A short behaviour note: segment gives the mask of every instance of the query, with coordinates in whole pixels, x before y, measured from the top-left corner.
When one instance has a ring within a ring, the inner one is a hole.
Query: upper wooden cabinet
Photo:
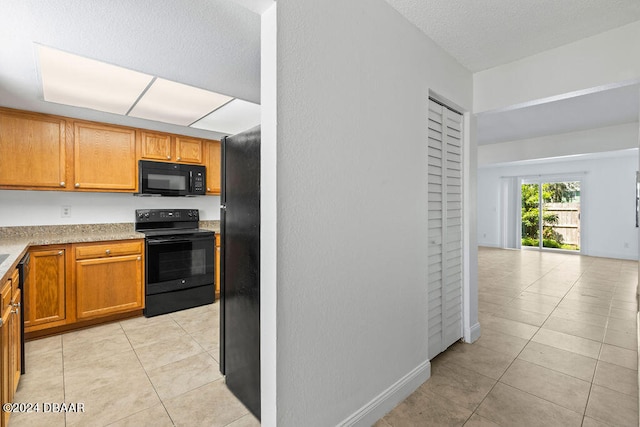
[[[221,191],[221,141],[209,140],[205,142],[206,151],[205,149],[206,183],[206,190],[207,194],[219,195]]]
[[[0,187],[46,189],[66,189],[69,185],[66,178],[67,174],[66,147],[66,120],[45,115],[30,114],[7,111],[0,111]]]
[[[74,122],[74,187],[79,190],[132,192],[136,190],[137,181],[135,129],[81,122]]]
[[[158,161],[205,165],[207,169],[207,194],[220,194],[220,142],[185,136],[115,125],[111,125],[4,108],[0,107],[0,189],[33,190],[49,190],[136,193],[138,184],[137,163],[140,159]]]
[[[142,159],[163,161],[170,161],[172,158],[172,152],[171,135],[165,134],[143,131],[141,132],[140,151],[140,156]]]
[[[190,163],[201,164],[203,160],[203,147],[202,140],[198,139],[176,136],[175,139],[176,161],[186,163]]]
[[[181,163],[202,164],[203,160],[203,144],[201,139],[172,135],[161,133],[145,131],[141,131],[140,146],[140,159]]]

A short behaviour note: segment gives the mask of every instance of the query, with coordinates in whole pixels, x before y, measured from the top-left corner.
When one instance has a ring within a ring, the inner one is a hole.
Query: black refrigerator
[[[260,134],[259,126],[242,133],[223,138],[221,148],[221,242],[220,291],[221,295],[220,318],[220,369],[225,378],[228,389],[260,420],[260,398]]]

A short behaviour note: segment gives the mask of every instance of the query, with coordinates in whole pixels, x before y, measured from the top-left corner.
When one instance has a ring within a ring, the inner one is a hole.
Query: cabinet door
[[[140,158],[148,160],[152,160],[167,161],[172,160],[171,153],[171,139],[170,135],[166,134],[143,131],[141,134],[141,141]]]
[[[206,167],[206,178],[207,194],[219,195],[221,191],[221,148],[220,141],[206,141],[206,159],[205,163]]]
[[[183,163],[188,163],[201,164],[203,159],[203,153],[202,140],[178,136],[175,136],[176,161]]]
[[[134,192],[137,184],[135,145],[135,130],[133,129],[79,122],[74,123],[75,172],[74,187],[79,190],[108,191],[125,191]]]
[[[24,288],[24,304],[25,332],[36,329],[42,329],[41,325],[47,325],[51,323],[63,324],[66,318],[65,290],[66,286],[65,267],[66,248],[62,247],[51,247],[46,249],[31,251],[31,266],[30,273]]]
[[[12,402],[11,384],[10,343],[10,327],[11,309],[10,304],[11,286],[9,280],[2,287],[0,299],[2,302],[2,306],[0,310],[2,321],[0,328],[0,344],[1,348],[0,357],[1,370],[0,375],[1,388],[0,393],[2,404]],[[10,412],[1,411],[2,422],[2,426],[7,426],[9,420]]]
[[[76,314],[78,319],[86,319],[143,308],[143,278],[142,255],[134,255],[78,260],[76,262]]]
[[[21,374],[21,346],[20,323],[20,296],[21,296],[19,288],[12,300],[12,308],[9,321],[10,349],[10,395],[13,396],[18,386]]]
[[[22,187],[52,189],[61,189],[67,187],[66,178],[66,136],[66,120],[45,116],[6,112],[2,111],[0,115],[0,187]]]

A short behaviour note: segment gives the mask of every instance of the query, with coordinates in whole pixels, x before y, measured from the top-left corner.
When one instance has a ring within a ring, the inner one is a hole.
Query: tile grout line
[[[533,340],[542,327],[564,299],[569,292],[573,289],[576,284],[584,274],[583,270],[578,277],[571,286],[560,299],[555,305],[553,310],[548,314],[543,323],[539,326],[537,326],[537,330],[518,353],[505,370],[496,381],[496,382],[476,407],[470,416],[465,423],[469,421],[473,414],[481,415],[477,413],[477,410],[491,393],[494,389],[497,384],[500,383],[502,378],[515,362],[524,350]],[[577,414],[582,416],[583,421],[585,416],[588,404],[590,391],[585,404],[585,408],[582,414],[574,411],[561,405],[558,405],[563,408],[571,411]],[[559,264],[553,268],[548,271],[535,281],[522,290],[520,294],[521,294],[543,277],[551,273],[553,269],[559,266]],[[518,388],[514,387],[516,389],[531,396],[535,397],[553,404],[557,405],[556,403],[540,397]],[[596,368],[594,371],[590,385],[590,390],[591,390],[595,376]],[[546,368],[556,372],[560,372],[550,368]],[[512,387],[505,383],[501,383],[510,387]],[[597,364],[598,360],[596,360],[596,367],[597,369]],[[516,299],[518,298],[513,298],[511,302]],[[601,343],[600,352],[602,348],[602,343]],[[530,325],[535,327],[535,325]],[[572,377],[574,376],[568,375]],[[605,330],[606,332],[606,325]],[[603,338],[604,341],[604,335]]]
[[[120,327],[122,328],[127,339],[132,348],[137,360],[150,383],[159,400],[174,427],[176,424],[167,408],[166,408],[165,404],[163,400],[160,396],[155,385],[149,376],[146,368],[140,359],[135,347],[131,341],[127,333],[124,329],[120,323]],[[130,416],[134,415],[150,408],[147,408],[130,415],[121,419],[125,419]],[[174,320],[171,316],[171,320],[176,323],[175,318]]]
[[[560,303],[564,299],[564,295],[558,302],[555,306],[553,310],[548,314],[543,323],[539,326],[537,331],[529,338],[527,342],[518,353],[499,377],[488,392],[478,404],[474,410],[471,415],[465,422],[465,423],[469,421],[471,417],[475,414],[481,416],[477,411],[494,389],[498,383],[500,383],[502,378],[515,362],[523,351],[527,347],[534,337],[542,327],[544,324],[555,310]],[[524,292],[537,281],[536,280],[521,291],[520,295]],[[539,397],[532,394],[522,390],[521,391],[535,397]],[[574,283],[565,294],[571,290],[575,284],[575,281]],[[548,274],[550,273],[548,272],[541,276],[538,280]],[[509,384],[501,383],[503,384],[507,385]],[[530,326],[535,326],[534,324]],[[490,420],[494,422],[494,420]],[[578,278],[576,281],[577,282]],[[520,322],[523,323],[525,322]],[[542,399],[545,400],[547,399]]]

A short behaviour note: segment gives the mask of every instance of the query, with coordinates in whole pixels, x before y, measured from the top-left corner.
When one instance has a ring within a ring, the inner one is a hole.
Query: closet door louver
[[[429,245],[428,260],[429,336],[428,341],[429,359],[431,359],[462,337],[462,174],[462,115],[447,108],[429,99],[428,176],[428,237]]]

